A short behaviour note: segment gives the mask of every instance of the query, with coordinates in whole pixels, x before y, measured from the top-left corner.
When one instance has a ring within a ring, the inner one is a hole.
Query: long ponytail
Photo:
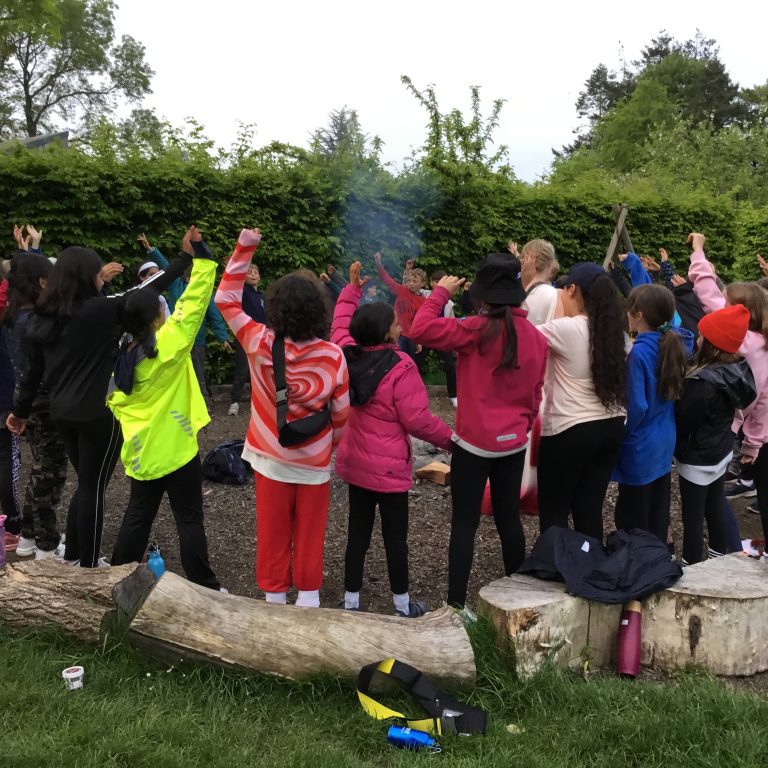
[[[518,368],[518,340],[511,307],[507,305],[490,305],[484,312],[487,321],[480,339],[479,347],[482,353],[485,349],[499,334],[503,332],[505,341],[503,358],[497,368]]]

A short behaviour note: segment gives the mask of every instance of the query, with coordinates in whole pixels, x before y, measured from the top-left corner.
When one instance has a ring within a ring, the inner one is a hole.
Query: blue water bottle
[[[157,545],[153,545],[149,552],[147,565],[158,580],[161,577],[165,571],[165,564]]]
[[[426,748],[436,753],[441,750],[435,739],[426,732],[396,725],[391,725],[388,730],[387,739],[389,743],[399,747],[415,750]]]

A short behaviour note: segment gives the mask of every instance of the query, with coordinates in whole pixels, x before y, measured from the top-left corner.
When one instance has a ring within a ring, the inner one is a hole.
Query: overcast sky
[[[256,145],[278,140],[304,146],[311,131],[326,124],[329,111],[345,106],[357,109],[364,131],[385,141],[383,158],[397,167],[424,140],[427,114],[400,82],[401,73],[409,75],[418,88],[434,83],[442,112],[456,107],[469,110],[469,85],[480,85],[486,115],[494,98],[506,99],[496,140],[509,146],[511,163],[520,177],[532,181],[548,169],[552,149],[569,142],[577,122],[574,103],[590,72],[600,61],[619,69],[622,53],[631,62],[662,27],[680,41],[693,36],[697,28],[720,44],[721,56],[733,78],[742,85],[754,85],[768,80],[765,37],[768,20],[768,3],[764,0],[607,2],[600,0],[540,0],[526,3],[483,0],[391,0],[379,3],[362,0],[283,0],[121,0],[116,20],[118,34],[130,34],[145,45],[147,59],[155,71],[152,94],[145,103],[176,125],[193,114],[217,143],[228,147],[236,133],[237,121],[257,124]]]

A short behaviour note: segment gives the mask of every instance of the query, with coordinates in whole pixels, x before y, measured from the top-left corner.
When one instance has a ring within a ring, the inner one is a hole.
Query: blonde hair
[[[559,270],[559,265],[556,260],[555,251],[554,246],[548,241],[541,239],[534,239],[525,244],[521,252],[521,257],[531,254],[535,254],[535,270],[537,274],[545,273],[549,270],[549,279],[553,278]]]
[[[426,273],[423,269],[419,268],[414,268],[409,271],[411,275],[421,278],[423,284],[426,285],[427,281],[427,277]]]

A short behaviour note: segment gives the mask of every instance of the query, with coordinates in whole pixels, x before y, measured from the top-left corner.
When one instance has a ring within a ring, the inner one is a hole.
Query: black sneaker
[[[747,481],[740,479],[735,482],[728,484],[725,488],[725,496],[729,499],[733,499],[747,497],[754,497],[757,493],[754,480]]]
[[[415,618],[423,616],[428,610],[427,606],[424,602],[418,601],[410,601],[407,612],[395,610],[395,615],[399,617],[410,618]]]
[[[757,500],[751,504],[746,507],[746,512],[759,515],[760,511]]]

